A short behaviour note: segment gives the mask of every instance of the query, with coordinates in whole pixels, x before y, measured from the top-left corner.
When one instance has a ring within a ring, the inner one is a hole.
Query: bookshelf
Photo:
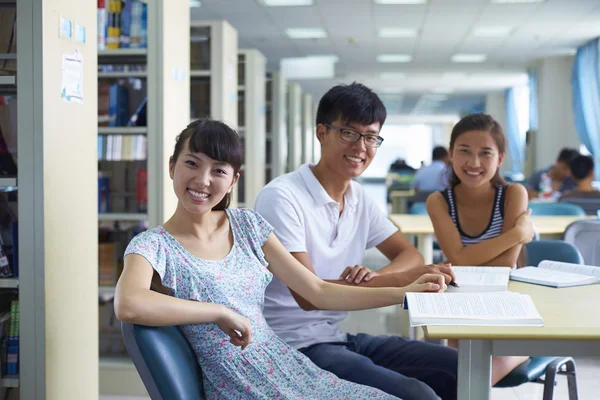
[[[11,39],[13,30],[16,30],[16,21],[17,9],[15,1],[6,1],[0,4],[0,135],[2,142],[2,147],[6,147],[7,152],[0,155],[0,169],[2,173],[0,180],[0,215],[2,222],[0,229],[0,240],[3,265],[0,269],[0,296],[2,300],[2,312],[3,316],[1,342],[6,346],[1,364],[0,379],[0,396],[4,397],[19,398],[21,383],[31,383],[27,378],[21,379],[19,367],[21,357],[29,355],[27,351],[22,350],[23,344],[31,344],[32,335],[26,335],[25,339],[15,342],[14,337],[19,338],[19,331],[22,325],[16,312],[12,317],[10,310],[15,300],[15,311],[21,309],[21,298],[29,293],[19,290],[18,264],[19,246],[16,242],[18,234],[14,229],[20,217],[18,203],[18,172],[17,165],[18,133],[17,108],[18,104],[17,87],[17,64],[16,43]],[[16,365],[9,360],[14,357]],[[5,312],[9,312],[8,316],[4,318]],[[7,371],[8,367],[15,370]]]
[[[239,130],[244,146],[244,164],[238,184],[238,207],[244,207],[253,208],[256,197],[265,184],[266,170],[265,166],[266,154],[266,147],[269,143],[266,134],[265,107],[266,97],[266,73],[265,68],[266,60],[263,54],[255,49],[244,49],[239,51],[238,56],[238,116]]]
[[[315,135],[313,138],[313,162],[317,163],[320,159],[321,155],[321,147],[320,143],[316,137],[316,126],[313,126],[313,135]],[[313,123],[316,123],[316,118],[318,107],[318,102],[314,101],[316,102],[313,102],[312,107]]]
[[[295,171],[302,163],[302,94],[300,85],[297,83],[288,83],[287,92],[288,101],[287,102],[288,124],[287,128],[288,134],[288,171]]]
[[[96,141],[95,137],[97,52],[94,38],[97,17],[95,7],[82,7],[78,0],[20,0],[11,2],[16,5],[17,55],[0,55],[0,60],[16,62],[16,75],[0,78],[0,95],[15,95],[18,112],[16,123],[18,150],[18,169],[16,178],[1,177],[2,188],[18,188],[12,195],[18,198],[18,278],[0,280],[2,290],[18,290],[19,304],[19,373],[0,377],[0,387],[11,388],[10,399],[21,398],[27,400],[93,398],[98,394],[97,345],[97,321],[95,292],[97,275],[93,268],[81,268],[95,264],[97,256],[97,220],[95,203],[97,186]],[[78,53],[83,61],[78,67],[85,101],[79,103],[73,98],[62,97],[62,68],[64,57]],[[58,36],[58,26],[61,16],[85,28],[89,38],[87,43],[78,42],[71,38]],[[6,24],[0,21],[0,37],[5,32]],[[4,12],[10,2],[2,1],[0,12]]]
[[[191,120],[206,117],[222,121],[234,128],[239,130],[238,119],[238,38],[237,32],[227,21],[192,21],[190,25],[190,112]],[[237,197],[234,195],[230,206],[235,207],[237,203]]]
[[[267,136],[266,149],[266,183],[278,176],[287,172],[287,159],[288,149],[287,126],[287,102],[286,93],[287,81],[281,72],[277,71],[271,71],[267,73],[266,94],[266,132]]]
[[[146,2],[147,27],[146,48],[122,48],[98,51],[98,84],[100,89],[106,82],[124,87],[127,99],[112,104],[108,90],[108,118],[103,118],[107,109],[106,89],[99,90],[98,115],[98,170],[106,173],[98,178],[99,197],[97,212],[100,239],[97,264],[99,321],[99,395],[143,396],[147,394],[139,376],[123,345],[119,322],[115,321],[112,301],[116,283],[122,267],[122,255],[131,238],[139,232],[164,222],[175,209],[176,201],[168,171],[168,162],[177,136],[190,121],[190,110],[187,98],[190,92],[189,3],[158,1]],[[103,188],[105,177],[109,177],[109,196]],[[108,151],[108,140],[112,137],[113,154]],[[131,121],[133,115],[137,115],[137,121]],[[106,198],[110,200],[106,208]]]
[[[303,92],[302,97],[302,106],[301,110],[302,116],[302,120],[301,124],[302,128],[302,163],[313,162],[313,152],[315,136],[314,125],[313,110],[312,95]]]

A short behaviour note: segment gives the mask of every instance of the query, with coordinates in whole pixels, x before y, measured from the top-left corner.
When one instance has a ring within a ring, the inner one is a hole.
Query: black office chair
[[[122,323],[121,328],[126,347],[143,382],[152,400],[205,400],[202,381],[202,372],[194,352],[179,328],[175,326],[159,327],[151,327],[127,323]]]
[[[568,387],[569,400],[577,400],[576,364],[572,357],[532,357],[512,371],[493,387],[502,388],[515,387],[528,382],[540,383],[544,384],[543,400],[553,400],[554,388],[556,384],[556,375],[566,375]],[[584,261],[580,252],[572,245],[563,241],[544,240],[530,242],[526,245],[527,265],[536,266],[543,260],[550,260],[580,264]],[[560,370],[564,365],[566,370]]]

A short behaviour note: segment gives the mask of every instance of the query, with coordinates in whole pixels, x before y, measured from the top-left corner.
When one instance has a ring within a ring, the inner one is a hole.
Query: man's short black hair
[[[438,146],[433,149],[432,154],[432,161],[442,160],[444,158],[448,156],[448,152],[446,148],[442,146]]]
[[[594,169],[594,161],[592,157],[583,155],[579,155],[572,159],[569,165],[571,172],[575,180],[581,180],[587,178]]]
[[[563,148],[560,152],[557,159],[558,162],[564,162],[568,164],[576,157],[580,154],[578,150],[571,148]]]
[[[387,116],[386,108],[378,96],[369,88],[361,84],[355,82],[349,85],[338,85],[333,87],[320,99],[316,116],[316,124],[330,124],[341,117],[342,123],[354,122],[363,125],[370,125],[378,121],[382,127]]]

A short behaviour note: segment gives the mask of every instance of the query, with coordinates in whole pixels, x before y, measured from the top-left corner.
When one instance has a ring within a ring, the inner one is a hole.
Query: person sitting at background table
[[[558,201],[562,201],[571,198],[600,198],[600,191],[593,187],[594,175],[594,161],[592,157],[583,155],[579,155],[571,161],[570,166],[571,174],[577,186],[576,190],[569,191],[562,195]]]
[[[555,163],[548,167],[537,171],[527,180],[526,187],[530,199],[545,197],[554,197],[555,201],[560,194],[570,190],[575,190],[576,186],[575,182],[571,177],[570,162],[580,153],[575,149],[567,148],[563,148],[560,152]]]
[[[524,187],[518,184],[507,185],[499,173],[506,151],[506,141],[502,128],[491,116],[484,114],[472,114],[461,119],[453,128],[449,145],[452,170],[449,189],[431,194],[427,200],[427,210],[432,222],[437,240],[444,254],[451,264],[461,266],[506,266],[515,267],[518,262],[522,245],[531,241],[534,235],[533,226],[529,218],[527,193]],[[492,386],[498,382],[516,367],[528,359],[528,357],[492,357]],[[457,341],[449,340],[449,345],[457,348]]]
[[[425,166],[418,170],[411,184],[411,188],[416,191],[431,192],[443,190],[448,186],[448,152],[446,148],[442,146],[436,146],[432,152],[432,161],[430,165]]]

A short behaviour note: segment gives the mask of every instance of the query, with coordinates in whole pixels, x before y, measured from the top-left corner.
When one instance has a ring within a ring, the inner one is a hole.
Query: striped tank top
[[[464,233],[460,225],[458,216],[458,212],[455,201],[455,196],[453,188],[448,188],[441,192],[443,195],[448,205],[450,216],[459,233],[462,244],[466,246],[482,242],[496,237],[500,235],[502,230],[504,214],[504,203],[506,188],[506,186],[498,186],[496,190],[493,210],[487,227],[479,236],[470,236]]]

